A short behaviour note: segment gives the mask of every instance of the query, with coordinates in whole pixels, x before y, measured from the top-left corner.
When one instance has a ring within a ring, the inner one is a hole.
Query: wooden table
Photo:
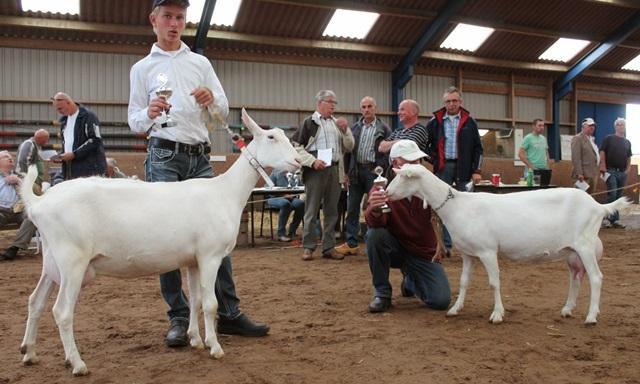
[[[540,185],[535,185],[531,186],[516,184],[501,184],[500,186],[496,186],[492,184],[477,184],[473,186],[475,192],[485,192],[498,194],[502,194],[515,192],[528,191],[543,189],[555,188],[559,186],[556,185],[548,185],[544,186]]]
[[[300,186],[298,187],[279,187],[267,188],[265,187],[253,189],[248,203],[250,215],[250,221],[251,239],[250,244],[253,248],[255,245],[255,234],[254,223],[255,205],[260,203],[260,201],[270,197],[283,197],[289,195],[299,195],[305,192],[304,186]]]

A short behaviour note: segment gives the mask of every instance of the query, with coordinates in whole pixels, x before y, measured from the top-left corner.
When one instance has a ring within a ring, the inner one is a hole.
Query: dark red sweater
[[[365,215],[367,225],[372,228],[377,228],[384,227],[410,252],[416,256],[431,259],[435,253],[437,244],[435,234],[431,222],[431,208],[423,209],[423,200],[413,196],[410,201],[406,199],[395,201],[390,201],[388,204],[391,209],[391,213],[383,213],[376,217],[370,206],[367,209]]]

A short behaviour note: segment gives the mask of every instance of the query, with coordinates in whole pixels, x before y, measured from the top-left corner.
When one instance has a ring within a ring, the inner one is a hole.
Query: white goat
[[[543,261],[566,260],[569,268],[569,291],[566,303],[561,312],[562,317],[570,317],[575,307],[581,281],[586,271],[591,286],[591,299],[585,324],[596,324],[599,310],[602,275],[598,265],[603,249],[598,233],[603,218],[617,210],[622,210],[630,204],[625,197],[602,206],[586,193],[575,188],[560,188],[522,192],[502,195],[486,193],[470,193],[456,191],[421,165],[409,164],[396,171],[397,175],[387,188],[389,199],[396,200],[412,196],[418,196],[438,214],[450,233],[454,244],[461,253],[463,261],[458,298],[446,315],[455,316],[462,310],[473,267],[473,256],[478,257],[487,271],[489,282],[494,292],[494,308],[489,321],[497,324],[503,321],[504,309],[501,299],[498,260],[498,253],[516,261]]]
[[[21,191],[31,219],[41,232],[44,250],[42,276],[29,301],[29,315],[22,345],[23,363],[30,364],[36,361],[35,347],[38,322],[55,281],[60,287],[53,311],[65,352],[65,361],[71,365],[74,376],[87,374],[88,370],[76,347],[73,332],[74,308],[81,288],[98,274],[128,278],[171,271],[183,267],[188,267],[190,318],[188,333],[192,347],[204,348],[198,327],[198,310],[202,304],[205,322],[205,343],[214,359],[224,355],[216,336],[215,319],[218,303],[213,289],[221,260],[235,248],[242,211],[260,175],[242,154],[226,173],[211,179],[193,179],[182,182],[146,182],[95,177],[68,181],[56,186],[39,198],[32,193],[32,185],[38,172],[31,166]],[[299,168],[299,156],[281,129],[262,130],[243,109],[241,118],[254,136],[246,150],[263,166],[293,172]]]

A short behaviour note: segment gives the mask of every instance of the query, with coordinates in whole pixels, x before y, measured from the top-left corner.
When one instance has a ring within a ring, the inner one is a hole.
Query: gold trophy
[[[374,185],[379,187],[383,189],[386,187],[388,180],[384,177],[382,175],[384,171],[384,169],[380,166],[376,166],[374,169],[374,173],[378,175],[378,176],[373,182]],[[391,210],[389,206],[385,203],[381,208],[382,213],[387,213],[391,212]]]
[[[159,88],[155,92],[158,97],[163,97],[166,101],[171,97],[173,92],[171,88],[167,86],[169,80],[167,75],[163,73],[159,73],[157,79],[160,84]],[[155,123],[162,128],[173,127],[178,124],[169,117],[169,111],[162,110],[161,115],[155,119]]]

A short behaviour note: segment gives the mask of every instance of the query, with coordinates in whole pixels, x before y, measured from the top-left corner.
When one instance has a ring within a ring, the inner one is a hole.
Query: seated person
[[[22,205],[19,201],[19,197],[17,188],[21,180],[14,172],[14,160],[12,155],[7,151],[0,151],[0,226],[15,223],[21,225],[16,238],[12,245],[4,253],[0,254],[0,261],[7,260],[14,260],[19,249],[26,249],[29,242],[36,232],[36,228],[30,220],[25,219]]]
[[[294,238],[297,230],[304,216],[304,201],[298,196],[284,196],[282,197],[272,197],[267,199],[267,207],[279,209],[278,227],[277,232],[278,240],[284,242],[289,242]],[[287,187],[292,185],[287,178],[287,172],[279,171],[274,170],[270,176],[276,187]],[[293,218],[289,226],[289,230],[286,232],[286,226],[291,212],[294,212]]]
[[[424,208],[422,200],[416,197],[394,201],[388,201],[383,189],[375,185],[370,191],[365,217],[369,229],[366,244],[374,291],[374,298],[368,306],[369,313],[386,312],[391,305],[392,289],[389,280],[390,268],[399,268],[403,275],[401,291],[403,297],[416,296],[432,309],[443,310],[448,309],[451,294],[448,279],[443,266],[439,263],[442,253],[436,255],[437,247],[436,235],[431,223],[431,207]],[[410,140],[400,140],[391,146],[390,157],[393,168],[399,168],[406,163],[417,164],[427,155],[420,150],[415,142]],[[391,211],[385,214],[381,208],[386,202]],[[387,173],[391,179],[393,170]]]

